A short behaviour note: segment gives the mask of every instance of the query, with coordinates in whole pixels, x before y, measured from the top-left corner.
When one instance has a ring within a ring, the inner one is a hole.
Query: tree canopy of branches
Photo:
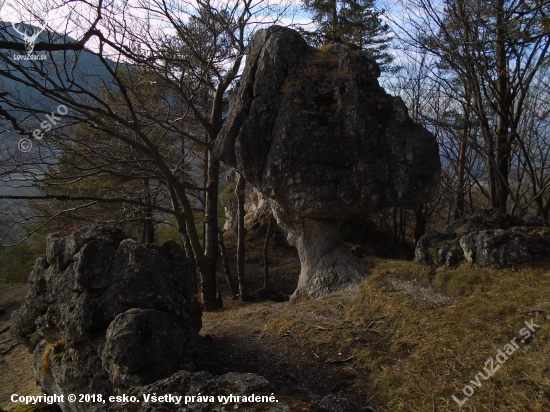
[[[8,181],[18,175],[34,181],[41,193],[31,195],[2,195],[4,199],[56,200],[71,205],[46,216],[34,216],[32,220],[46,223],[59,214],[75,214],[75,210],[107,204],[123,205],[122,220],[141,214],[142,221],[152,223],[154,212],[161,217],[173,216],[187,253],[200,275],[200,300],[206,311],[216,308],[216,268],[218,252],[218,193],[220,165],[209,153],[222,125],[228,90],[238,76],[249,35],[259,24],[272,23],[281,14],[266,2],[247,0],[220,2],[208,0],[167,2],[156,0],[105,5],[101,2],[92,8],[88,2],[78,2],[87,12],[78,15],[81,26],[89,25],[80,41],[71,41],[50,31],[48,44],[56,44],[53,49],[37,43],[34,51],[46,50],[48,59],[29,63],[15,60],[6,53],[1,56],[0,69],[4,78],[17,87],[6,86],[1,97],[2,116],[17,130],[28,135],[37,149],[27,153],[18,153],[7,149],[1,171],[3,180]],[[33,138],[32,132],[57,105],[63,105],[65,114],[40,141]],[[20,45],[4,26],[0,46],[19,50]],[[40,102],[18,93],[21,85],[41,98]],[[76,47],[88,41],[94,45],[93,50]],[[203,228],[196,220],[197,211],[204,216]],[[150,227],[143,230],[148,241],[152,239]],[[29,13],[33,12],[31,3],[21,5]],[[76,2],[67,2],[56,6],[72,6]]]
[[[443,130],[458,143],[450,157],[457,166],[457,215],[464,214],[464,186],[466,176],[475,179],[480,193],[488,197],[488,206],[505,212],[513,209],[524,215],[533,201],[537,206],[537,214],[547,219],[548,185],[539,173],[544,170],[534,164],[548,161],[542,153],[535,155],[531,152],[532,128],[526,128],[529,118],[538,110],[530,104],[534,95],[540,93],[538,84],[545,75],[545,68],[548,64],[548,49],[550,45],[550,28],[548,24],[550,1],[496,0],[482,2],[471,0],[446,0],[442,2],[419,0],[403,0],[402,5],[408,18],[393,22],[400,26],[404,49],[417,51],[416,58],[422,56],[425,73],[422,82],[427,88],[438,91],[436,98],[439,114],[432,110],[424,113],[434,127]],[[513,176],[525,172],[530,176],[531,200],[523,201]],[[471,172],[480,166],[483,162],[484,174],[477,176]],[[447,99],[446,109],[440,104]]]

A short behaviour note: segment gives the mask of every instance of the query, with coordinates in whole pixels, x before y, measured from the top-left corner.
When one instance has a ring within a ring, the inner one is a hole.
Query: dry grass
[[[278,336],[283,336],[292,326],[296,324],[298,320],[290,314],[284,314],[273,322],[268,322],[262,330],[262,332],[274,332]]]
[[[539,262],[505,270],[480,269],[466,263],[455,270],[443,268],[436,272],[410,262],[368,258],[364,260],[374,274],[365,281],[356,297],[350,300],[338,294],[319,300],[302,300],[286,307],[286,311],[263,329],[280,334],[289,333],[299,336],[323,360],[338,353],[350,361],[358,375],[354,387],[370,398],[369,403],[384,411],[448,411],[460,409],[451,396],[466,398],[462,392],[464,385],[474,386],[475,392],[461,408],[466,411],[550,411],[550,260]],[[413,279],[453,298],[447,306],[434,305],[396,291],[388,281],[392,278]],[[514,338],[518,338],[519,349],[487,380],[482,379],[480,388],[470,383],[483,368],[487,359],[493,356]],[[542,327],[523,344],[519,332],[531,318]],[[326,323],[319,323],[319,319],[326,319]]]
[[[66,348],[66,344],[65,340],[60,340],[56,342],[47,343],[45,347],[40,360],[39,369],[40,374],[44,377],[48,379],[52,379],[51,362],[53,360],[60,358],[63,354]]]
[[[376,397],[391,410],[409,411],[424,410],[434,403],[446,410],[457,406],[450,395],[463,399],[462,390],[478,372],[483,370],[484,362],[513,338],[518,336],[526,321],[533,319],[542,326],[530,342],[520,347],[493,377],[483,383],[464,406],[463,410],[541,411],[550,409],[550,380],[548,376],[550,356],[548,349],[550,303],[548,299],[550,290],[550,262],[527,265],[517,269],[503,270],[479,269],[467,264],[455,270],[445,268],[437,272],[430,283],[425,270],[419,270],[417,265],[385,261],[375,265],[374,276],[367,281],[357,299],[348,306],[347,315],[361,325],[376,316],[384,318],[388,333],[388,346],[385,351],[369,351],[368,364],[372,369],[371,381],[376,385]],[[388,295],[383,283],[387,276],[408,276],[429,283],[450,295],[462,297],[457,303],[443,308],[432,308],[419,302]]]

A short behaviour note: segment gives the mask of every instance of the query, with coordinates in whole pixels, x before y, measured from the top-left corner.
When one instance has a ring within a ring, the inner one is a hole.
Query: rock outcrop
[[[516,217],[504,214],[497,210],[479,210],[474,213],[472,217],[458,219],[447,226],[443,233],[428,232],[419,240],[415,252],[415,259],[418,263],[435,266],[456,266],[465,261],[484,267],[502,268],[515,264],[529,262],[550,253],[550,228],[543,222],[533,219],[523,220]]]
[[[45,392],[51,394],[100,394],[107,396],[133,387],[147,384],[169,376],[182,369],[193,370],[193,354],[196,349],[201,322],[200,306],[194,297],[194,290],[188,262],[181,248],[174,242],[170,241],[160,245],[145,246],[123,230],[109,226],[83,227],[65,238],[56,234],[48,236],[46,257],[37,260],[28,280],[29,288],[25,304],[12,315],[12,335],[35,353],[34,370],[37,381]],[[63,411],[88,411],[90,403],[66,403],[60,405]]]
[[[261,193],[270,198],[273,211],[279,225],[290,233],[289,242],[298,248],[302,267],[296,295],[303,293],[318,296],[363,279],[368,273],[342,242],[338,231],[343,222],[356,215],[390,206],[411,206],[431,200],[437,194],[440,175],[438,145],[433,135],[410,119],[403,101],[386,93],[378,84],[380,69],[372,59],[341,44],[334,44],[318,49],[310,47],[296,31],[276,26],[256,33],[249,47],[246,65],[238,86],[231,97],[229,114],[216,144],[215,153],[222,161],[234,167]]]
[[[351,249],[353,254],[362,257],[369,255],[385,259],[398,259],[413,260],[415,246],[394,241],[392,234],[388,234],[366,215],[356,215],[343,223],[340,229],[340,234],[345,244]],[[270,200],[247,182],[245,193],[245,228],[247,232],[257,230],[265,235],[268,225],[268,219],[272,214]],[[227,176],[227,186],[232,192],[225,190],[222,196],[225,218],[224,231],[230,230],[234,231],[236,236],[237,213],[236,196],[230,196],[234,189],[234,172]],[[273,234],[273,240],[279,245],[289,246],[287,239],[289,233],[277,225],[276,221],[272,221],[271,230]]]
[[[122,402],[95,406],[90,412],[125,412],[129,410],[137,412],[164,412],[175,411],[218,412],[235,410],[244,411],[285,412],[312,412],[321,409],[286,395],[283,399],[277,399],[270,384],[263,377],[252,374],[230,373],[220,376],[213,376],[206,372],[191,373],[186,371],[181,371],[168,378],[143,387],[133,388],[125,393],[128,399],[135,398],[136,402]],[[263,397],[269,402],[256,402]],[[146,397],[154,395],[158,398]],[[247,396],[243,402],[242,396]],[[219,396],[224,397],[220,402]]]
[[[245,188],[245,227],[248,231],[256,229],[260,226],[267,228],[268,217],[271,216],[271,207],[269,198],[264,195],[247,182]],[[222,203],[226,220],[224,226],[224,231],[231,230],[235,231],[235,235],[237,235],[237,198],[234,193],[236,176],[233,170],[226,178],[226,182],[227,186],[222,195]]]

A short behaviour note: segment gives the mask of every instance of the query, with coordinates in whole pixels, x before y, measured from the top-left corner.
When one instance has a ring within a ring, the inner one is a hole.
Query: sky
[[[13,23],[23,23],[38,26],[45,21],[47,30],[67,35],[75,39],[79,39],[97,16],[94,6],[101,0],[80,1],[62,0],[0,0],[0,20]],[[121,26],[135,19],[145,23],[147,19],[147,13],[139,4],[153,5],[156,0],[103,0],[103,4],[111,15],[107,15],[99,25],[103,33],[110,37],[115,36],[113,28],[107,24],[108,18],[115,17]],[[301,0],[257,0],[257,4],[263,7],[267,5],[275,6],[290,5],[289,11],[280,21],[281,25],[290,26],[294,25],[306,26],[311,24],[311,18],[300,6]],[[403,15],[398,1],[386,0],[377,0],[377,7],[386,11],[390,20],[399,21]],[[163,20],[151,21],[152,26],[169,34],[175,34],[174,28]],[[196,7],[196,0],[168,0],[168,4],[175,6],[186,4],[190,8]],[[230,4],[239,0],[210,0],[214,4]],[[93,50],[98,47],[92,40],[87,46]],[[187,17],[185,13],[180,13],[181,19],[185,21]],[[395,30],[399,29],[389,21],[390,27]],[[263,21],[269,21],[268,17],[263,17]]]
[[[16,24],[23,23],[27,25],[40,26],[45,22],[47,30],[67,35],[75,39],[79,39],[91,25],[97,15],[95,8],[99,0],[93,0],[89,2],[56,0],[0,0],[0,20]],[[164,20],[155,19],[153,15],[139,6],[144,3],[148,5],[154,4],[154,1],[127,0],[108,0],[103,2],[106,7],[106,18],[99,22],[99,26],[102,32],[112,38],[118,36],[120,40],[120,33],[116,33],[114,27],[108,23],[109,18],[116,18],[120,27],[133,21],[150,22],[152,27],[167,34],[175,34],[175,29]],[[291,3],[292,11],[281,19],[281,25],[302,24],[308,24],[312,21],[304,12],[297,9],[300,0],[286,0]],[[269,1],[257,1],[258,9],[269,4],[273,6],[281,6],[285,0],[269,0]],[[187,1],[182,0],[169,3],[177,6],[187,5],[187,9],[191,10],[196,4],[195,0]],[[178,10],[177,13],[183,22],[187,20],[188,14],[183,10]],[[262,16],[258,23],[270,21],[267,16]],[[92,42],[86,45],[93,50],[98,46]],[[235,0],[219,2],[219,4],[228,4],[235,3]]]

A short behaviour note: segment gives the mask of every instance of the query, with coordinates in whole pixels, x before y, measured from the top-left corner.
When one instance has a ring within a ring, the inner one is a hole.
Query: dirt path
[[[322,410],[338,412],[367,411],[367,395],[354,390],[352,386],[358,376],[351,361],[346,353],[332,351],[330,347],[323,347],[322,343],[312,345],[311,340],[300,336],[300,331],[311,331],[312,326],[320,331],[335,329],[353,328],[343,321],[343,303],[352,298],[354,292],[348,292],[335,295],[328,301],[312,302],[313,313],[303,313],[303,308],[287,303],[270,303],[246,304],[241,307],[211,314],[204,314],[201,334],[213,340],[207,353],[202,358],[204,368],[214,374],[222,374],[230,371],[261,374],[273,384],[276,396],[291,395],[322,406]],[[285,331],[285,323],[287,319],[292,328]],[[332,305],[336,301],[340,305]]]
[[[20,307],[25,297],[27,289],[27,284],[0,285],[0,308],[6,309],[6,313],[0,317],[0,408],[11,408],[15,405],[10,401],[11,394],[17,393],[23,395],[40,395],[41,393],[36,385],[32,372],[33,356],[21,345],[17,345],[13,339],[9,330],[11,313],[15,310]]]
[[[265,377],[273,386],[274,394],[279,397],[292,396],[317,405],[319,411],[339,412],[372,411],[369,401],[373,394],[363,384],[371,380],[364,368],[358,365],[356,355],[361,348],[385,345],[384,334],[377,330],[377,321],[370,322],[373,326],[356,327],[345,317],[346,305],[356,296],[357,289],[332,294],[317,300],[306,300],[300,303],[281,302],[241,303],[237,301],[226,301],[226,309],[211,313],[204,313],[201,334],[205,339],[206,345],[198,357],[198,369],[206,370],[217,375],[229,372],[254,373]],[[0,408],[10,409],[14,406],[9,400],[10,394],[39,395],[32,373],[32,356],[22,345],[11,346],[15,343],[7,329],[11,313],[25,300],[26,284],[0,287],[0,307],[6,308],[6,314],[0,317],[0,351],[6,351],[5,355],[0,355]],[[403,279],[393,279],[390,283],[394,289],[387,294],[405,294],[420,300],[427,300],[434,306],[448,304],[450,299],[414,282]]]

